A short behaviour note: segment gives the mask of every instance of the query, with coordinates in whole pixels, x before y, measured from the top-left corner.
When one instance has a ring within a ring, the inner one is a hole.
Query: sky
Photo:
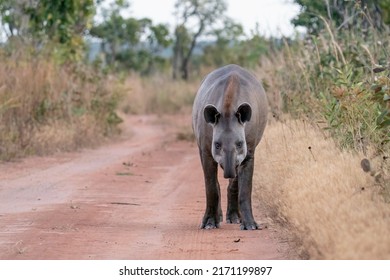
[[[227,15],[243,25],[245,33],[250,35],[251,30],[255,29],[258,22],[260,34],[267,37],[272,36],[277,37],[286,36],[290,36],[294,34],[294,29],[289,21],[299,13],[299,6],[292,3],[292,0],[227,0],[228,4],[228,8]],[[130,10],[131,16],[138,18],[145,17],[151,18],[154,23],[168,23],[172,28],[175,24],[175,18],[173,14],[174,10],[174,4],[177,0],[130,0],[131,6]]]

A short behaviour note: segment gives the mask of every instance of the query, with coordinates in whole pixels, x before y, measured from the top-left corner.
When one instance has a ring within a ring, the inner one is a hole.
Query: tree
[[[39,48],[52,43],[62,46],[68,58],[80,58],[80,51],[84,45],[83,37],[90,24],[95,11],[94,0],[2,0],[0,3],[0,16],[3,29],[8,38],[15,37],[35,45]]]
[[[202,59],[205,64],[219,67],[227,63],[238,63],[238,59],[239,55],[238,49],[241,44],[241,40],[244,34],[243,28],[241,24],[237,23],[228,17],[224,19],[223,26],[212,31],[210,35],[213,35],[216,39],[215,43],[209,45],[204,48],[204,54]]]
[[[187,29],[184,25],[180,25],[175,28],[174,39],[172,66],[173,68],[173,79],[177,79],[180,73],[180,71],[183,67],[182,65],[183,63],[184,53],[188,53],[188,46],[190,45],[191,41],[190,35]],[[188,69],[187,72],[188,74]]]
[[[90,33],[93,36],[101,39],[102,43],[101,51],[105,54],[107,64],[114,64],[117,59],[118,54],[122,52],[126,49],[132,49],[137,44],[138,44],[145,25],[149,24],[151,22],[144,20],[139,20],[132,18],[125,19],[121,15],[117,14],[111,14],[110,17],[100,24],[95,26],[91,28]]]
[[[177,0],[175,7],[175,12],[178,24],[175,29],[175,36],[173,60],[173,78],[177,78],[180,72],[181,78],[187,80],[189,76],[189,63],[198,40],[201,36],[210,32],[215,26],[217,22],[221,22],[225,18],[224,15],[227,9],[227,5],[225,0]],[[190,28],[191,25],[196,27]]]
[[[172,44],[172,40],[170,36],[169,30],[167,26],[163,24],[159,24],[155,25],[151,25],[149,29],[149,35],[147,36],[148,48],[151,55],[151,59],[149,61],[148,66],[145,73],[150,73],[154,71],[157,64],[161,64],[165,61],[160,55],[161,52]]]
[[[252,68],[259,65],[260,61],[260,56],[268,54],[273,45],[272,43],[273,39],[267,39],[262,36],[257,23],[255,29],[251,33],[251,37],[247,39],[240,42],[239,47],[237,51],[239,59],[238,64],[244,65]]]
[[[132,69],[140,72],[146,74],[152,71],[158,59],[158,53],[164,48],[168,47],[171,42],[168,29],[164,24],[153,25],[153,21],[147,18],[138,19],[131,17],[125,18],[121,13],[122,10],[129,7],[128,1],[118,0],[107,9],[103,9],[102,13],[103,17],[103,21],[91,28],[90,33],[93,37],[99,38],[102,42],[101,49],[105,56],[105,62],[116,70],[123,69]]]
[[[110,5],[110,8],[103,8],[101,13],[103,20],[101,23],[95,23],[90,30],[90,35],[97,38],[101,39],[101,52],[104,53],[105,61],[108,64],[114,64],[115,60],[120,48],[128,41],[130,44],[134,44],[138,42],[140,26],[138,21],[132,18],[128,19],[123,18],[121,14],[121,10],[129,7],[129,3],[126,1],[116,1]],[[105,3],[102,0],[100,4]]]
[[[115,57],[115,61],[119,69],[126,70],[131,69],[139,72],[144,75],[152,73],[159,66],[163,66],[165,60],[160,56],[160,52],[171,44],[168,27],[162,24],[154,25],[151,20],[140,19],[144,23],[142,32],[139,32],[140,36],[137,43],[132,45],[128,42],[124,41],[124,45],[121,47],[120,51]]]
[[[204,54],[202,58],[203,62],[207,65],[215,66],[219,67],[228,63],[233,63],[241,65],[245,67],[252,68],[260,64],[260,56],[267,54],[272,45],[270,40],[265,39],[260,33],[258,24],[249,37],[244,34],[242,26],[232,20],[227,18],[224,23],[224,28],[216,29],[213,33],[216,37],[215,43],[209,45],[204,48]]]
[[[305,26],[310,34],[318,34],[324,27],[324,23],[321,17],[332,21],[337,28],[349,28],[356,25],[360,21],[365,26],[370,24],[377,28],[382,28],[383,24],[389,22],[390,2],[389,0],[363,0],[357,1],[335,0],[294,0],[294,2],[301,6],[301,12],[291,22],[296,26]]]
[[[20,35],[26,31],[27,31],[29,18],[27,14],[24,11],[24,7],[27,3],[27,1],[18,0],[12,1],[14,0],[0,0],[0,16],[2,27],[7,39],[16,36]]]

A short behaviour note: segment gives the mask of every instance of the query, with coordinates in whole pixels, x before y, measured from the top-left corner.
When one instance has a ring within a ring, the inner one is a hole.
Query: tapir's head
[[[204,117],[207,123],[213,126],[212,155],[214,159],[223,169],[225,178],[235,178],[237,174],[237,167],[245,160],[247,153],[247,148],[245,136],[245,124],[251,119],[252,111],[251,106],[247,103],[242,103],[233,114],[221,114],[214,105],[207,105],[204,109]]]

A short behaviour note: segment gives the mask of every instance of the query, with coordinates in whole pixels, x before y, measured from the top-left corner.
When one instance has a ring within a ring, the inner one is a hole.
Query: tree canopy
[[[261,36],[259,32],[255,32],[249,36],[244,33],[242,25],[227,16],[227,0],[176,0],[175,7],[176,26],[170,26],[161,23],[155,24],[150,18],[137,18],[130,16],[131,2],[127,0],[0,0],[0,18],[2,30],[8,40],[6,45],[11,45],[12,41],[21,42],[20,46],[31,46],[36,53],[44,50],[60,58],[60,62],[70,61],[83,62],[84,57],[95,58],[95,65],[101,68],[116,71],[136,71],[144,74],[148,74],[171,67],[174,78],[183,79],[188,79],[191,72],[191,67],[201,63],[212,66],[219,66],[229,63],[236,63],[245,66],[254,66],[258,64],[260,56],[268,52],[269,47],[268,40]],[[92,55],[87,55],[87,46],[91,48]]]
[[[227,10],[227,4],[225,0],[177,0],[175,7],[175,13],[177,18],[178,24],[175,29],[174,49],[173,60],[173,77],[176,78],[179,76],[179,71],[181,79],[188,79],[189,65],[190,60],[193,54],[194,49],[200,37],[205,34],[210,34],[218,22],[222,22],[226,18],[225,13]],[[196,26],[193,28],[189,27],[191,26]]]
[[[29,42],[40,47],[51,42],[64,46],[62,50],[66,52],[68,58],[76,58],[81,55],[80,51],[84,45],[83,36],[86,30],[91,26],[92,18],[95,12],[95,4],[93,0],[34,0],[30,1],[22,0],[0,0],[0,17],[4,32],[8,38],[16,38],[21,39],[24,43]]]
[[[358,24],[368,25],[369,24],[373,25],[377,28],[382,28],[384,24],[390,24],[390,0],[363,0],[357,1],[335,0],[295,0],[293,1],[301,7],[301,11],[291,22],[296,26],[305,26],[310,34],[318,34],[319,31],[323,29],[325,25],[322,19],[327,19],[334,23],[337,28],[349,28]]]

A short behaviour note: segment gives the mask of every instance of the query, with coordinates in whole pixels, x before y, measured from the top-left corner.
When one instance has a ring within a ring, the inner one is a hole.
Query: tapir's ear
[[[216,108],[216,107],[210,104],[204,108],[204,117],[207,123],[215,125],[215,123],[216,125],[220,116],[220,114]]]
[[[251,107],[248,103],[244,103],[240,105],[237,111],[236,115],[240,123],[243,124],[246,122],[250,121],[252,113],[252,111]]]

